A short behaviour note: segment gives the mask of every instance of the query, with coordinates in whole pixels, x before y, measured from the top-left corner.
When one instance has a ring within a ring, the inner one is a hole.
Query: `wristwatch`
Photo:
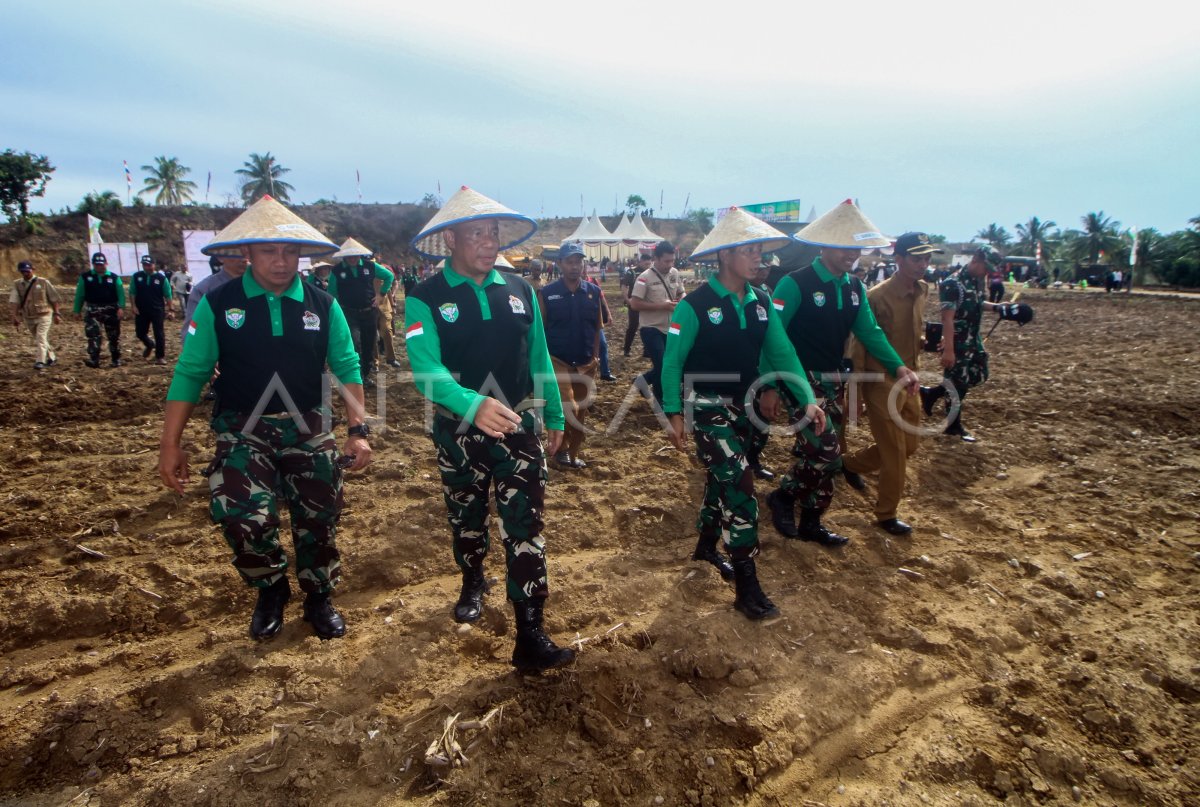
[[[365,439],[369,437],[370,429],[366,423],[362,423],[349,428],[347,434],[352,437],[359,437]]]

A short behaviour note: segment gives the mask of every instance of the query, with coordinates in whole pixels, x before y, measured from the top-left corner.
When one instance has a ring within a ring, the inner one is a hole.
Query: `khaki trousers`
[[[386,298],[381,299],[377,310],[378,324],[378,337],[383,347],[381,358],[387,362],[395,362],[396,358],[393,341],[393,320],[394,316],[393,307],[390,300]]]
[[[844,468],[855,473],[879,473],[878,491],[875,513],[877,520],[895,518],[905,484],[907,458],[916,452],[919,442],[917,434],[901,428],[889,415],[887,401],[894,381],[865,383],[862,388],[868,419],[875,444],[844,457]],[[911,396],[901,390],[896,400],[896,407],[901,418],[914,430],[919,427],[921,420],[919,396]]]
[[[594,360],[588,364],[577,368],[553,356],[551,360],[556,376],[566,420],[563,449],[572,460],[577,458],[578,452],[584,441],[585,433],[581,427],[595,395],[595,379],[598,361]]]
[[[33,335],[35,344],[35,362],[45,363],[56,358],[55,353],[49,342],[49,334],[53,320],[53,313],[52,312],[36,317],[25,317],[25,323],[29,331]]]

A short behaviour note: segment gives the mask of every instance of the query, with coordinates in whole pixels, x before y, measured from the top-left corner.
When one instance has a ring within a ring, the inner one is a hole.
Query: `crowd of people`
[[[688,291],[669,241],[643,251],[629,265],[587,262],[582,245],[567,242],[552,265],[531,262],[528,281],[499,256],[537,230],[533,220],[464,186],[411,241],[424,263],[394,271],[354,238],[338,245],[269,196],[252,205],[205,248],[212,272],[189,289],[163,274],[148,255],[127,290],[98,252],[77,284],[73,311],[84,319],[88,365],[98,369],[105,339],[114,365],[121,364],[120,325],[128,306],[146,359],[165,364],[164,322],[180,310],[182,346],[167,395],[159,458],[162,483],[182,495],[192,478],[181,434],[201,398],[211,398],[216,454],[206,469],[212,520],[221,527],[243,581],[259,590],[249,633],[261,641],[279,634],[292,592],[287,570],[294,563],[306,620],[322,640],[343,636],[347,628],[331,597],[342,570],[335,535],[343,503],[343,472],[363,470],[373,457],[363,394],[385,367],[404,368],[434,408],[431,433],[462,588],[451,612],[458,623],[474,623],[485,610],[493,493],[516,627],[513,667],[530,672],[568,664],[575,653],[556,644],[542,628],[549,585],[542,532],[549,459],[566,472],[586,472],[586,423],[599,379],[613,382],[605,330],[613,317],[602,284],[612,270],[630,319],[620,347],[627,357],[638,339],[651,366],[633,380],[678,450],[686,451],[688,433],[706,477],[693,554],[735,585],[734,608],[756,621],[779,613],[757,579],[759,517],[755,480],[777,482],[767,498],[772,525],[782,536],[838,550],[850,541],[822,523],[839,479],[865,490],[864,474],[879,474],[875,515],[879,529],[901,537],[913,529],[899,518],[907,461],[919,444],[921,414],[947,398],[946,432],[973,441],[961,424],[961,400],[989,375],[979,324],[985,308],[1025,323],[1031,310],[985,301],[985,279],[1000,257],[987,247],[976,251],[969,266],[938,285],[943,338],[926,345],[941,352],[944,385],[921,388],[914,368],[927,335],[924,314],[930,256],[941,251],[923,232],[887,239],[849,199],[791,237],[734,207],[690,254],[707,278]],[[47,331],[60,316],[58,291],[25,261],[11,299],[14,324],[23,320],[34,336],[39,370],[56,362]],[[861,381],[874,444],[843,458],[848,383]],[[788,423],[794,463],[779,479],[761,460],[772,420]],[[812,264],[788,273],[765,256],[791,243],[793,237],[820,250]],[[893,247],[894,267],[864,281],[857,273],[863,249]],[[404,291],[405,367],[391,344],[398,288]],[[329,374],[342,398],[346,438],[340,446],[334,436]],[[295,561],[290,561],[280,542],[281,502],[289,510]],[[300,257],[313,258],[311,274],[299,274]]]

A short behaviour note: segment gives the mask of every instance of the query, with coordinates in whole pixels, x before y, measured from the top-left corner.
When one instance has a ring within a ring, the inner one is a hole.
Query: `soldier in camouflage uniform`
[[[126,304],[125,290],[121,279],[107,270],[107,257],[101,252],[97,252],[91,258],[92,270],[81,274],[78,281],[74,300],[73,311],[77,318],[83,316],[88,357],[84,362],[88,367],[99,368],[102,333],[107,340],[113,368],[121,365],[120,336],[121,322]]]
[[[705,493],[697,524],[699,535],[693,559],[707,561],[736,586],[734,607],[752,621],[778,615],[779,611],[762,590],[756,570],[758,512],[753,473],[748,457],[757,430],[767,427],[764,421],[752,422],[750,409],[755,406],[755,385],[761,373],[778,373],[820,433],[825,420],[804,377],[804,371],[765,292],[750,285],[758,270],[763,248],[778,249],[790,243],[786,235],[734,207],[698,246],[690,260],[719,261],[719,271],[705,283],[685,296],[671,314],[662,374],[664,409],[671,425],[671,440],[679,450],[684,451],[684,433],[690,422],[699,459],[706,469]],[[781,401],[776,389],[767,389],[757,404],[767,422],[779,413]],[[732,563],[717,552],[717,541],[723,538]]]
[[[216,456],[206,471],[211,494],[210,512],[234,554],[233,564],[246,583],[259,590],[249,632],[255,639],[269,639],[281,631],[285,606],[291,594],[287,573],[288,559],[280,543],[277,496],[286,501],[290,514],[298,583],[305,593],[304,616],[320,639],[344,636],[345,622],[330,601],[341,572],[335,536],[342,505],[342,466],[360,470],[370,462],[359,363],[344,315],[335,299],[299,279],[298,264],[301,254],[328,254],[337,246],[270,197],[264,197],[224,230],[203,251],[221,254],[239,253],[251,263],[243,275],[205,294],[195,309],[168,394],[158,469],[165,485],[182,494],[189,479],[187,456],[179,445],[184,426],[216,364],[220,364],[212,422],[217,437]],[[325,364],[346,389],[348,432],[341,459],[329,426]]]
[[[543,630],[543,609],[548,593],[542,518],[547,471],[534,410],[544,397],[545,447],[552,455],[560,447],[565,421],[535,291],[523,278],[494,270],[497,254],[534,234],[535,222],[463,186],[412,241],[415,250],[433,261],[445,257],[444,270],[416,286],[406,299],[405,345],[418,389],[438,407],[432,430],[453,540],[454,556],[462,574],[462,589],[454,610],[454,620],[468,624],[481,618],[487,585],[483,563],[489,547],[489,491],[494,486],[507,564],[507,595],[516,613],[517,633],[512,663],[519,671],[536,671],[564,665],[574,659],[574,651],[556,646]]]
[[[808,427],[798,429],[793,450],[796,460],[791,470],[781,479],[779,488],[768,497],[775,527],[782,535],[831,547],[843,547],[849,539],[826,528],[820,520],[832,501],[835,475],[842,471],[841,433],[844,427],[844,358],[847,341],[851,334],[914,396],[919,388],[918,375],[904,364],[877,323],[867,303],[865,285],[850,273],[865,248],[892,246],[849,198],[798,232],[794,238],[820,247],[820,256],[809,266],[789,274],[776,285],[773,303],[819,398],[830,428],[819,433]],[[795,521],[795,504],[801,507],[801,519],[798,526]]]
[[[987,301],[984,280],[990,268],[999,267],[1002,257],[991,245],[977,249],[968,265],[938,284],[942,326],[941,362],[944,369],[944,381],[941,386],[921,388],[921,397],[925,414],[931,415],[935,403],[953,388],[958,401],[948,403],[949,422],[944,429],[945,434],[958,436],[965,442],[975,442],[976,438],[964,429],[961,422],[962,402],[971,388],[984,382],[989,378],[988,356],[980,333],[982,314],[985,309],[1000,309],[1001,305]],[[948,340],[945,334],[953,334]]]

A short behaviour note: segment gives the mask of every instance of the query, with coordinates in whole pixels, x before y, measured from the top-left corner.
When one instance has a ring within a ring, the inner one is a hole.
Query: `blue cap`
[[[577,242],[569,242],[560,246],[559,255],[560,261],[575,255],[584,256],[585,252],[581,243]]]

